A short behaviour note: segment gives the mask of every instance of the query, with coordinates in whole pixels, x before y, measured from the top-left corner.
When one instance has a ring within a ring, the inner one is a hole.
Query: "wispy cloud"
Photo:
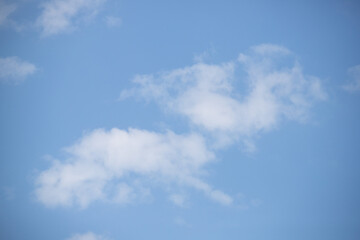
[[[215,47],[211,46],[209,48],[204,51],[200,53],[194,54],[193,60],[195,60],[193,61],[197,63],[200,62],[205,62],[212,58],[216,53]]]
[[[350,92],[355,92],[360,91],[360,65],[357,65],[348,69],[348,75],[350,76],[350,80],[349,83],[343,86],[343,89]]]
[[[187,199],[185,195],[183,194],[173,194],[169,196],[169,200],[175,204],[176,205],[180,207],[184,207],[187,206]]]
[[[273,57],[280,54],[281,55],[286,55],[291,54],[291,51],[288,49],[282,46],[271,44],[262,44],[258,45],[251,47],[251,49],[256,55],[265,56],[267,55]]]
[[[21,58],[15,57],[9,57],[5,58],[0,58],[0,81],[3,82],[15,83],[19,83],[25,79],[28,76],[34,73],[37,69],[35,65],[20,59]]]
[[[9,23],[9,16],[15,11],[17,7],[16,4],[11,3],[6,3],[5,1],[1,0],[0,1],[0,26],[3,25],[7,25],[5,24]]]
[[[37,20],[37,24],[41,29],[43,35],[46,36],[57,34],[73,30],[82,22],[86,19],[89,19],[97,14],[98,10],[105,1],[106,0],[54,0],[46,2],[42,5],[43,10],[41,14]]]
[[[119,17],[111,16],[107,16],[105,19],[105,21],[108,27],[118,27],[122,25],[122,19]]]
[[[67,240],[109,240],[109,239],[103,236],[95,234],[91,232],[86,232],[88,233],[80,234],[76,234],[71,237],[66,239]]]
[[[188,67],[176,69],[156,74],[144,75],[138,75],[132,80],[137,87],[122,92],[121,98],[132,96],[139,97],[149,100],[154,100],[165,109],[185,116],[193,125],[198,126],[201,130],[212,133],[215,137],[218,145],[226,145],[241,137],[252,149],[256,149],[249,139],[260,133],[273,129],[284,119],[290,119],[300,121],[306,120],[308,116],[308,110],[314,101],[327,99],[318,78],[304,74],[300,65],[288,49],[276,45],[264,44],[252,48],[248,55],[240,54],[238,59],[217,65],[200,62]],[[241,93],[234,89],[234,84],[241,84],[245,86]],[[246,76],[241,78],[236,76],[235,72],[242,69]]]
[[[149,189],[145,187],[138,187],[143,184],[130,184],[136,178],[138,183],[145,178],[144,185],[149,182],[156,183],[171,184],[175,186],[188,186],[203,192],[212,199],[226,205],[231,204],[231,197],[220,191],[215,189],[200,179],[204,172],[204,166],[215,158],[213,153],[207,149],[204,139],[199,135],[195,134],[179,135],[169,131],[164,134],[135,129],[124,130],[116,129],[109,131],[100,129],[92,132],[81,139],[75,144],[65,149],[69,158],[54,162],[50,168],[42,172],[37,179],[36,195],[39,201],[48,206],[65,206],[78,205],[83,208],[88,206],[92,201],[99,200],[122,203],[131,203],[141,196],[149,194]]]
[[[236,203],[235,204],[238,209],[244,210],[248,210],[251,208],[255,208],[260,206],[264,203],[263,202],[260,198],[251,198],[245,197],[247,196],[241,193],[238,193],[235,200]]]

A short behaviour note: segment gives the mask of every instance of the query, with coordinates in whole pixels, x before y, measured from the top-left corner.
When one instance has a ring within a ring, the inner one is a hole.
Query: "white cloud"
[[[121,26],[122,22],[122,19],[120,17],[108,16],[105,19],[105,21],[108,27],[117,27]]]
[[[96,15],[100,6],[106,1],[104,0],[54,0],[46,2],[42,5],[43,11],[39,18],[37,20],[37,24],[41,29],[43,35],[46,36],[57,34],[65,32],[72,30],[77,27],[79,23]]]
[[[4,2],[6,1],[0,0],[0,26],[3,25],[5,25],[8,21],[8,17],[16,10],[17,6],[14,4],[8,4]]]
[[[301,67],[289,50],[280,46],[266,44],[253,47],[249,55],[240,54],[238,60],[216,65],[201,63],[197,63],[191,66],[160,73],[147,75],[138,75],[132,81],[138,86],[131,90],[122,91],[121,98],[134,96],[156,101],[167,110],[183,115],[194,125],[214,135],[219,146],[228,144],[239,138],[243,139],[246,145],[251,146],[250,152],[256,148],[250,141],[253,136],[276,127],[284,119],[290,119],[300,121],[306,120],[308,116],[308,111],[314,100],[326,100],[326,95],[322,89],[319,78],[304,75]],[[234,84],[241,84],[245,86],[240,92],[234,88]],[[236,72],[242,69],[247,77],[237,77]]]
[[[347,91],[352,92],[360,91],[360,65],[357,65],[348,69],[348,75],[350,76],[351,80],[348,84],[343,86],[343,89]]]
[[[0,81],[7,82],[11,82],[18,83],[25,79],[28,75],[34,74],[36,70],[36,66],[28,62],[24,61],[17,57],[9,57],[5,58],[0,58]]]
[[[89,232],[88,233],[80,234],[76,234],[71,237],[66,239],[67,240],[106,240],[108,239],[103,236],[94,234],[95,233]]]
[[[288,119],[302,121],[307,120],[309,109],[315,100],[325,100],[326,96],[318,78],[303,74],[301,67],[290,51],[283,47],[271,45],[261,45],[252,48],[249,55],[241,54],[237,60],[216,65],[197,63],[192,66],[151,75],[138,75],[133,80],[137,87],[122,93],[121,97],[135,96],[156,101],[164,108],[186,117],[195,128],[211,135],[213,139],[206,142],[202,136],[195,133],[180,135],[171,132],[159,133],[136,129],[122,130],[115,128],[109,131],[101,129],[95,130],[85,136],[72,146],[65,149],[67,155],[64,159],[54,161],[51,167],[40,174],[37,179],[36,195],[39,201],[48,206],[68,206],[77,205],[84,208],[94,201],[99,200],[124,204],[129,204],[150,195],[150,188],[155,184],[162,184],[166,186],[191,187],[202,192],[211,199],[224,205],[236,204],[232,197],[214,188],[202,180],[208,164],[215,159],[214,153],[208,148],[209,144],[213,147],[221,147],[240,139],[250,152],[256,149],[252,139],[259,134],[277,127],[282,120]],[[187,200],[184,195],[174,194],[168,198],[175,204],[183,207]],[[239,69],[244,71],[245,77],[238,77]],[[239,90],[235,85],[244,86]],[[171,192],[177,191],[172,188]]]
[[[226,205],[231,204],[232,198],[218,190],[215,190],[199,178],[205,173],[204,166],[215,158],[213,153],[208,150],[202,137],[196,134],[178,135],[169,131],[163,134],[135,129],[125,131],[115,128],[109,131],[98,129],[85,136],[75,144],[65,149],[68,157],[61,161],[54,161],[51,167],[40,174],[37,179],[36,195],[39,201],[48,206],[66,206],[77,205],[83,208],[87,207],[92,201],[99,200],[121,203],[130,203],[141,197],[149,194],[149,189],[141,186],[149,182],[192,187],[203,192],[213,200]],[[132,183],[132,179],[137,179],[137,183]]]
[[[169,196],[170,201],[172,202],[176,205],[181,207],[185,207],[186,205],[187,200],[185,195],[183,194],[173,194]]]

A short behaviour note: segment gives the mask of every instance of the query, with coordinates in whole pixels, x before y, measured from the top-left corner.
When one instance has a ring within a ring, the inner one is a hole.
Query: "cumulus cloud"
[[[309,110],[315,101],[326,99],[326,95],[318,78],[304,74],[294,55],[287,49],[280,46],[266,44],[252,47],[248,54],[240,54],[238,59],[220,64],[207,64],[201,61],[191,66],[154,74],[136,76],[133,80],[136,87],[122,92],[121,98],[135,96],[156,102],[166,110],[183,116],[191,123],[192,129],[212,138],[205,140],[199,133],[177,134],[170,131],[160,133],[136,129],[123,130],[115,128],[109,131],[101,129],[95,130],[84,136],[76,143],[65,149],[66,157],[54,161],[49,168],[40,173],[36,181],[36,195],[39,201],[48,206],[69,206],[76,205],[84,208],[94,201],[104,201],[125,204],[130,204],[151,195],[151,188],[155,185],[163,185],[173,193],[185,187],[190,187],[202,192],[211,199],[224,205],[234,205],[234,199],[220,190],[215,189],[203,180],[206,174],[206,168],[215,158],[214,152],[218,147],[222,147],[239,140],[251,151],[257,149],[252,139],[257,135],[275,128],[286,119],[304,121],[308,118]],[[187,199],[184,194],[172,194],[168,199],[178,206],[185,206]],[[257,205],[256,201],[251,205]]]
[[[79,23],[96,15],[100,6],[106,1],[104,0],[54,0],[46,2],[42,5],[43,10],[41,14],[37,20],[37,24],[41,29],[43,35],[46,36],[57,34],[65,32],[72,30],[77,27]]]
[[[0,0],[0,26],[3,25],[7,24],[9,20],[9,16],[16,10],[17,6],[14,4],[9,4],[2,0]]]
[[[36,66],[28,62],[24,61],[17,57],[8,57],[6,58],[0,58],[0,81],[5,82],[9,82],[18,83],[22,81],[28,76],[36,72]]]
[[[343,89],[350,92],[355,92],[360,91],[360,65],[357,65],[348,69],[348,75],[349,75],[351,79],[349,83],[343,86]]]
[[[89,233],[80,234],[76,234],[71,237],[66,239],[67,240],[108,240],[108,238],[106,238],[103,236],[95,234],[91,232],[87,232]]]
[[[77,205],[85,209],[92,201],[99,200],[121,203],[130,203],[148,194],[150,190],[145,185],[149,182],[163,184],[171,184],[175,186],[188,186],[201,191],[215,201],[226,205],[231,204],[233,198],[218,190],[216,190],[200,179],[205,174],[204,166],[214,160],[214,154],[207,149],[204,139],[197,134],[178,135],[170,131],[162,134],[143,130],[133,129],[126,131],[115,128],[109,131],[98,129],[86,135],[75,144],[65,149],[68,157],[62,160],[55,160],[50,168],[40,173],[36,181],[37,186],[36,193],[38,200],[48,206],[68,206]],[[137,179],[134,184],[131,179]]]
[[[251,49],[255,54],[262,55],[262,56],[267,55],[272,56],[280,54],[286,55],[291,54],[291,51],[286,48],[282,46],[270,44],[262,44],[255,46],[251,47]]]
[[[208,64],[201,62],[187,67],[154,74],[136,76],[132,82],[137,86],[130,90],[126,90],[121,93],[121,98],[132,96],[140,97],[149,100],[154,100],[167,110],[184,116],[194,125],[205,131],[214,134],[218,145],[226,145],[241,137],[247,145],[254,149],[256,148],[249,139],[259,133],[273,129],[284,119],[290,119],[300,121],[306,120],[308,116],[308,110],[314,101],[327,99],[318,78],[304,74],[300,65],[289,50],[281,46],[265,44],[251,48],[249,55],[240,54],[237,60],[219,64]],[[244,86],[240,92],[234,86],[235,84]],[[244,73],[244,77],[236,76],[239,71]]]

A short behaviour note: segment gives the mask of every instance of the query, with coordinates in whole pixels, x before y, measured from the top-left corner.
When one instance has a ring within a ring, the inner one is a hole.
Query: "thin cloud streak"
[[[101,235],[98,235],[92,232],[86,232],[88,233],[80,234],[75,234],[69,238],[65,239],[68,240],[109,240],[109,239]]]

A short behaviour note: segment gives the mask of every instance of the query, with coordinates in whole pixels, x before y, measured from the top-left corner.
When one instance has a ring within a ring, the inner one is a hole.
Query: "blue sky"
[[[81,0],[0,0],[0,239],[108,240],[127,239],[240,239],[248,240],[291,239],[356,240],[360,235],[360,162],[360,46],[360,4],[356,1],[222,1],[149,1]]]

